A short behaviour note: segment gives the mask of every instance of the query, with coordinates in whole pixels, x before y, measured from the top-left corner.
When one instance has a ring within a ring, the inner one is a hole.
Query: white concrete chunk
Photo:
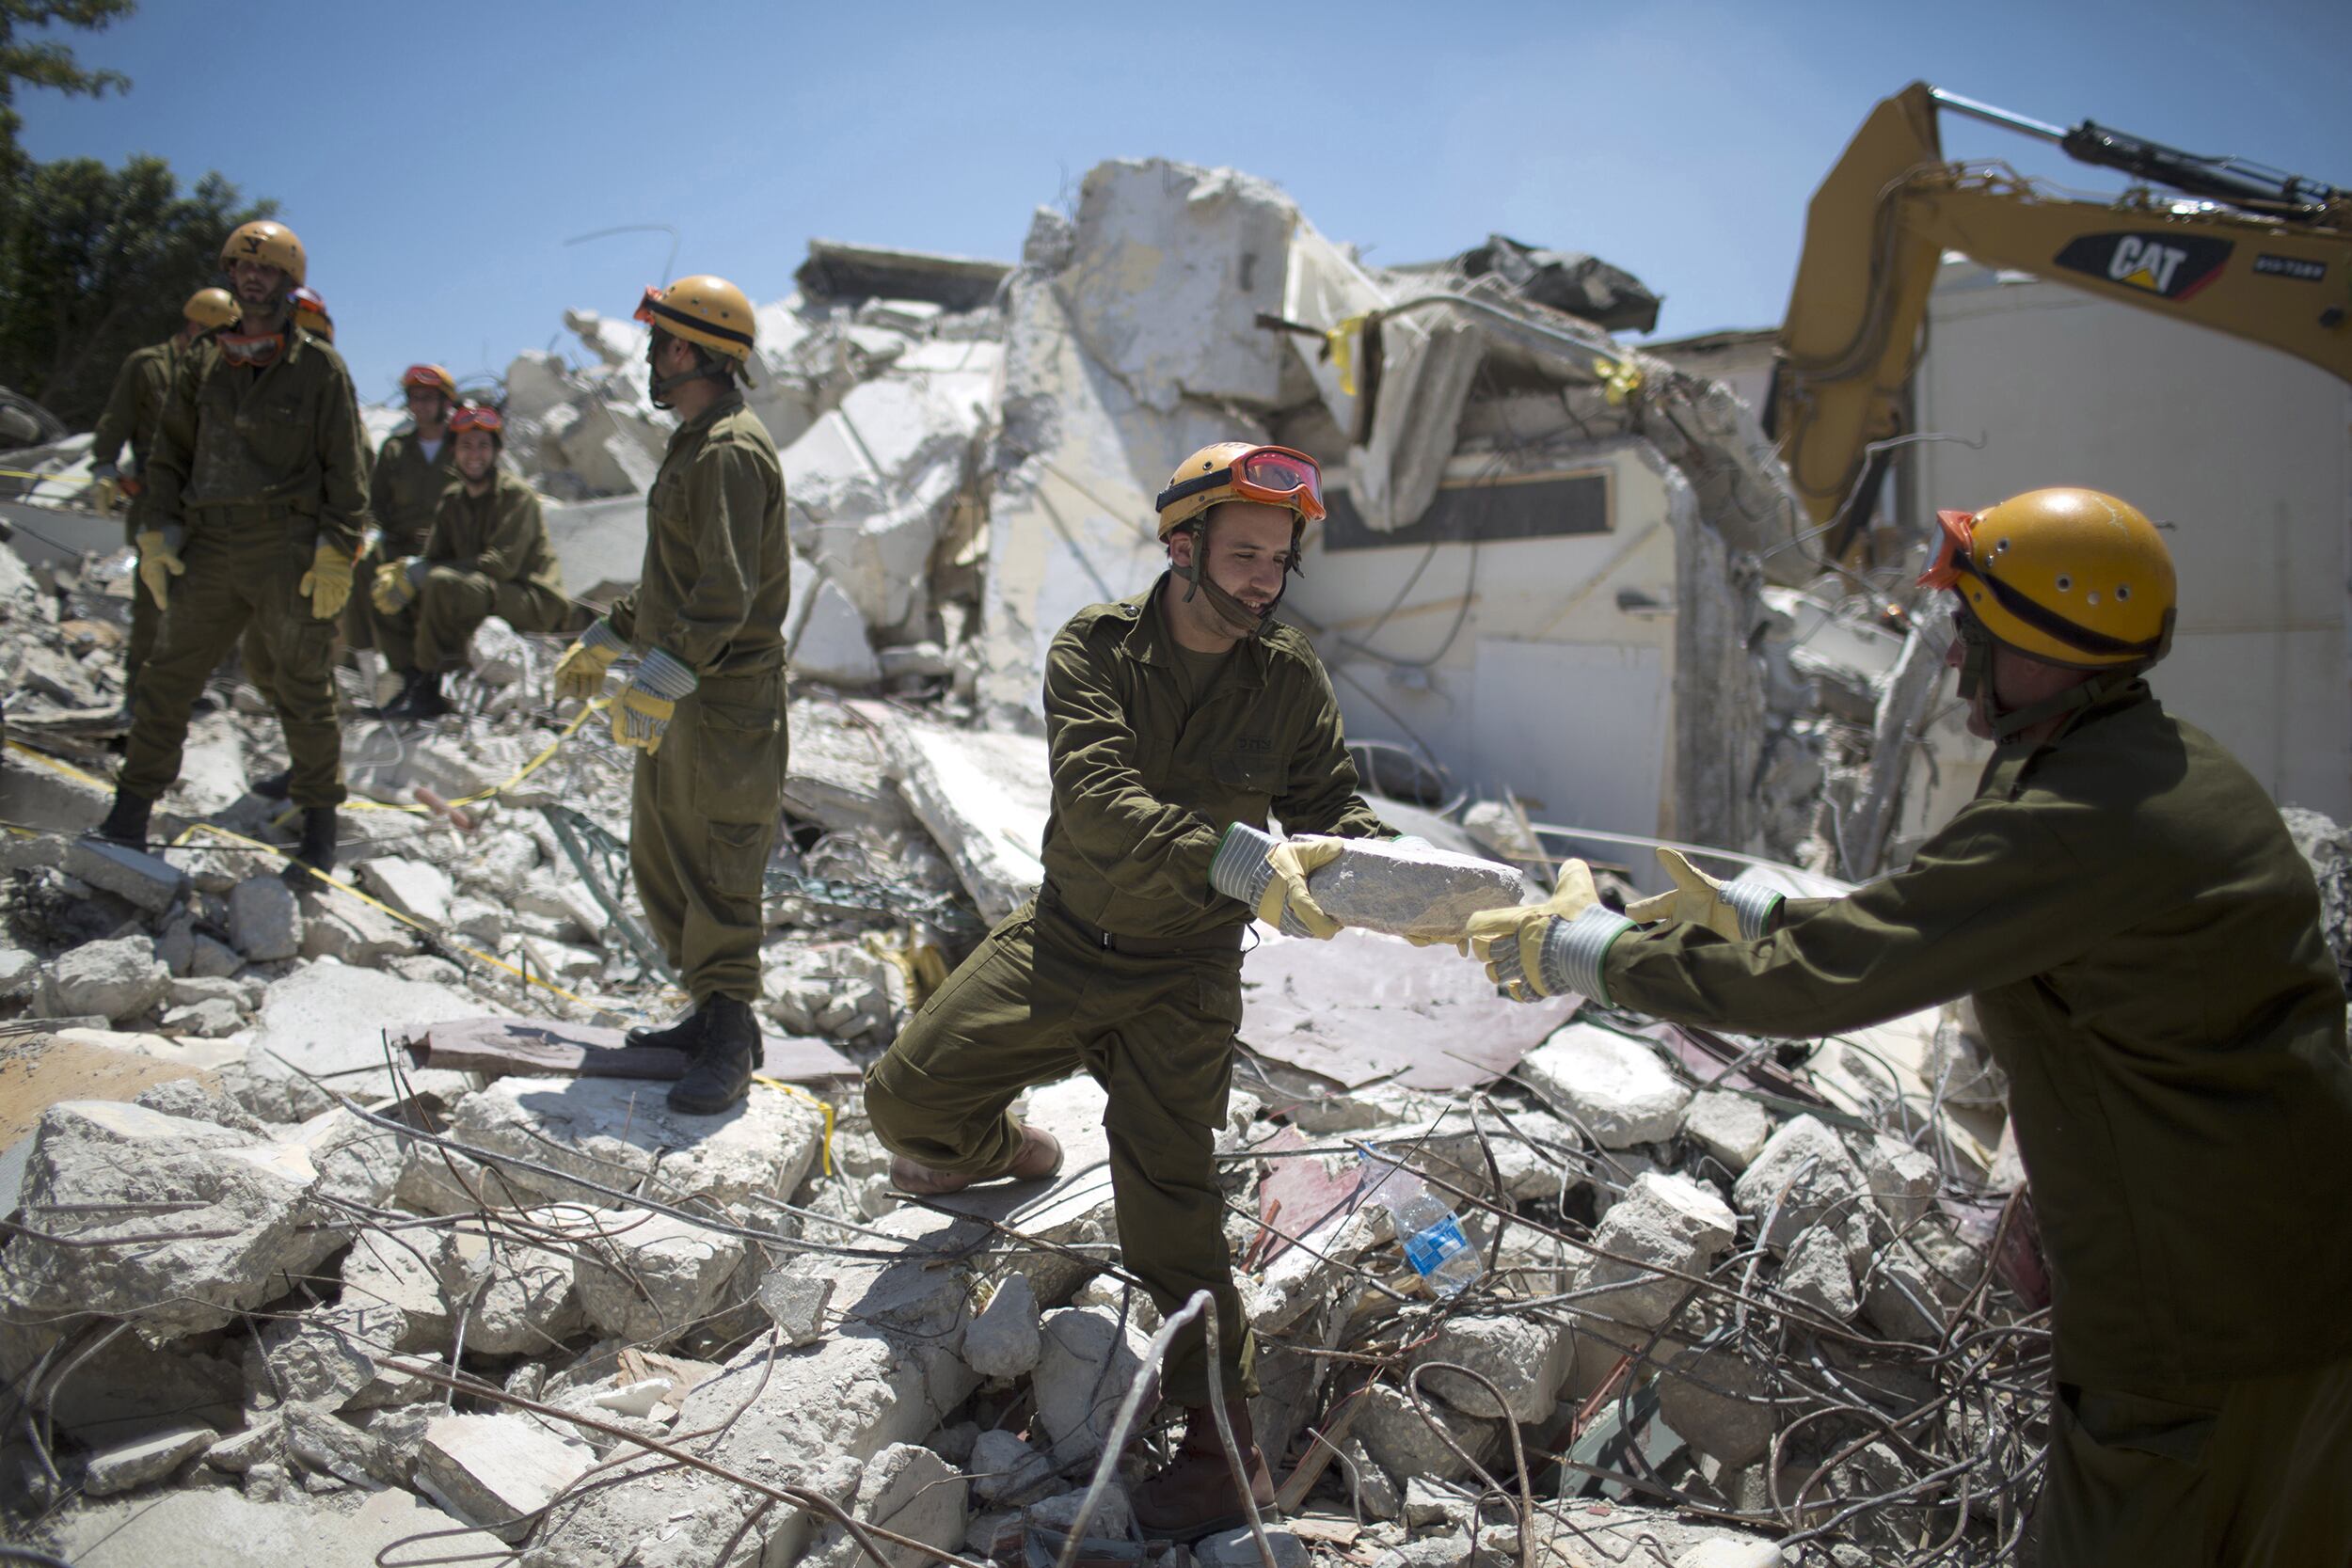
[[[838,1281],[832,1275],[813,1274],[788,1266],[771,1269],[760,1283],[756,1300],[777,1328],[786,1344],[797,1348],[816,1342],[825,1333],[826,1310]]]
[[[1031,1382],[1041,1424],[1052,1442],[1055,1461],[1065,1465],[1098,1453],[1130,1382],[1141,1371],[1149,1339],[1131,1325],[1121,1325],[1114,1310],[1099,1307],[1059,1309],[1042,1319],[1042,1343]]]
[[[1872,1200],[1899,1230],[1909,1227],[1927,1212],[1940,1187],[1940,1174],[1934,1158],[1904,1142],[1883,1133],[1853,1140],[1854,1150]]]
[[[187,887],[188,879],[181,870],[154,855],[92,838],[76,838],[66,847],[62,867],[67,874],[120,897],[150,913],[160,913],[176,904]]]
[[[112,1022],[142,1014],[164,997],[170,979],[168,968],[155,955],[153,942],[143,936],[135,935],[85,943],[66,951],[49,966],[50,1017],[103,1017]]]
[[[262,962],[295,957],[301,950],[305,924],[295,891],[278,875],[263,875],[246,879],[231,891],[229,899],[230,942],[250,961]]]
[[[1787,1249],[1775,1288],[1787,1297],[1841,1321],[1852,1318],[1860,1305],[1846,1246],[1836,1234],[1825,1226],[1815,1226],[1802,1232]]]
[[[747,1253],[747,1242],[662,1213],[627,1209],[596,1212],[595,1226],[571,1225],[582,1256],[576,1268],[576,1285],[588,1320],[602,1332],[637,1344],[665,1344],[720,1307]]]
[[[218,1436],[212,1428],[195,1422],[170,1427],[90,1455],[81,1490],[95,1497],[119,1493],[167,1478],[183,1463],[209,1449]]]
[[[882,671],[869,641],[866,625],[848,593],[837,582],[826,578],[812,590],[806,612],[789,655],[791,672],[803,679],[851,689],[864,689],[881,684]]]
[[[1262,1568],[1264,1560],[1260,1553],[1255,1535],[1246,1527],[1208,1536],[1195,1543],[1192,1549],[1196,1560],[1205,1568]],[[1305,1542],[1295,1532],[1271,1525],[1265,1530],[1267,1544],[1272,1550],[1277,1568],[1306,1568],[1311,1558]]]
[[[1704,1090],[1693,1096],[1686,1109],[1682,1132],[1736,1176],[1746,1169],[1765,1147],[1772,1132],[1771,1119],[1761,1105],[1746,1096],[1724,1090]]]
[[[890,736],[892,768],[909,805],[948,858],[987,920],[1000,920],[1036,892],[1044,875],[1039,856],[1052,797],[1043,738],[1009,733],[962,731],[910,722],[899,725]]]
[[[1581,1304],[1584,1308],[1623,1322],[1651,1328],[1664,1323],[1678,1302],[1695,1288],[1683,1279],[1657,1274],[1648,1265],[1703,1275],[1734,1238],[1738,1217],[1712,1189],[1683,1177],[1652,1172],[1641,1175],[1603,1217],[1593,1237],[1595,1247],[1619,1257],[1592,1259],[1583,1281],[1585,1285],[1622,1284],[1623,1289],[1592,1295]]]
[[[1411,1366],[1437,1360],[1469,1368],[1497,1386],[1505,1402],[1499,1410],[1492,1396],[1481,1384],[1459,1372],[1436,1369],[1420,1378],[1420,1387],[1467,1415],[1492,1418],[1506,1415],[1521,1424],[1548,1418],[1572,1366],[1573,1339],[1566,1328],[1532,1318],[1512,1316],[1451,1318],[1431,1343],[1413,1353]]]
[[[986,1308],[966,1327],[963,1358],[981,1375],[1007,1380],[1027,1373],[1037,1365],[1042,1343],[1037,1298],[1027,1277],[1014,1273],[996,1288]]]
[[[917,1444],[899,1443],[886,1447],[862,1468],[851,1513],[858,1520],[950,1551],[961,1545],[967,1524],[969,1486],[963,1476],[937,1453]],[[857,1562],[872,1563],[853,1539],[837,1526],[828,1526],[818,1536],[804,1560],[817,1568],[852,1568]],[[885,1544],[882,1552],[892,1568],[925,1568],[935,1560],[915,1548]]]
[[[539,1422],[519,1414],[450,1415],[432,1421],[419,1454],[415,1483],[461,1520],[512,1542],[521,1541],[537,1521],[528,1517],[596,1464],[596,1454],[585,1443],[557,1435]]]
[[[1622,1148],[1672,1137],[1692,1092],[1680,1084],[1652,1047],[1596,1024],[1573,1022],[1556,1032],[1520,1063],[1519,1074],[1608,1148]]]
[[[1776,1214],[1761,1239],[1775,1251],[1784,1250],[1797,1234],[1820,1222],[1841,1227],[1850,1216],[1871,1212],[1867,1178],[1837,1134],[1815,1117],[1797,1117],[1780,1127],[1737,1182],[1734,1196],[1740,1210],[1762,1224],[1777,1203]]]
[[[1470,1474],[1469,1467],[1438,1438],[1404,1392],[1382,1383],[1368,1390],[1354,1431],[1374,1461],[1392,1477],[1454,1480]],[[1460,1414],[1441,1401],[1423,1401],[1432,1419],[1466,1452],[1484,1465],[1491,1460],[1502,1443],[1499,1422]]]
[[[1530,890],[1522,875],[1514,866],[1430,847],[1400,847],[1380,840],[1348,839],[1337,859],[1309,875],[1308,889],[1326,912],[1348,927],[1402,936],[1444,939],[1459,938],[1470,916],[1482,911],[1513,906],[1524,901]]]
[[[367,861],[356,870],[363,886],[393,910],[423,924],[437,927],[448,924],[451,901],[456,893],[453,878],[437,864],[395,857]]]

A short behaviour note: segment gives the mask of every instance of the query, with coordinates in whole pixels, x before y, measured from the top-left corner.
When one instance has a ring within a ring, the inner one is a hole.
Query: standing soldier
[[[414,364],[400,378],[412,425],[387,436],[376,454],[369,484],[370,513],[375,530],[358,565],[355,592],[344,619],[345,641],[353,650],[382,649],[376,629],[372,591],[373,575],[382,562],[421,553],[435,520],[443,492],[458,478],[448,423],[458,401],[452,372],[438,364]]]
[[[152,453],[156,431],[180,359],[201,334],[235,325],[240,311],[228,290],[215,287],[199,290],[184,303],[183,327],[167,341],[133,352],[124,361],[92,437],[93,499],[101,513],[111,513],[119,496],[133,499],[125,519],[125,544],[135,544],[137,500],[145,464]],[[162,611],[141,578],[135,575],[130,635],[125,655],[123,712],[127,719],[132,704],[131,693],[153,645]],[[119,468],[116,461],[126,441],[132,452],[128,469]]]
[[[1045,879],[1035,900],[1009,915],[920,1010],[866,1076],[866,1109],[902,1190],[934,1196],[995,1177],[1044,1178],[1059,1170],[1057,1141],[1008,1114],[1020,1090],[1082,1068],[1104,1086],[1116,1212],[1124,1258],[1165,1316],[1206,1287],[1218,1312],[1221,1389],[1258,1505],[1274,1496],[1248,1415],[1254,1353],[1230,1268],[1213,1141],[1227,1114],[1245,931],[1253,913],[1291,934],[1327,938],[1340,928],[1308,895],[1305,874],[1340,853],[1337,838],[1391,834],[1360,797],[1327,673],[1303,635],[1272,620],[1307,523],[1324,516],[1318,465],[1291,450],[1229,441],[1201,449],[1177,468],[1156,504],[1170,567],[1146,593],[1080,611],[1053,641],[1043,693],[1054,800],[1041,845]],[[1171,1346],[1162,1387],[1188,1415],[1176,1461],[1136,1492],[1134,1513],[1150,1535],[1187,1540],[1240,1523],[1244,1513],[1212,1412],[1204,1331],[1195,1325]],[[1287,829],[1316,836],[1276,841],[1263,832],[1271,810]]]
[[[353,563],[366,517],[363,443],[349,375],[333,348],[292,325],[290,292],[305,280],[306,256],[294,231],[275,222],[254,222],[235,230],[221,254],[243,313],[239,329],[199,341],[180,365],[149,467],[138,537],[142,578],[165,613],[158,640],[135,695],[128,752],[101,836],[143,848],[153,801],[177,779],[192,706],[207,675],[251,621],[259,621],[275,660],[270,690],[292,762],[291,798],[304,812],[298,860],[322,872],[333,865],[342,783],[340,725],[330,674],[335,622],[350,595]]]
[[[524,482],[499,467],[504,420],[497,407],[460,406],[449,421],[460,482],[445,491],[422,554],[388,561],[375,576],[372,594],[379,648],[391,667],[403,673],[403,691],[383,712],[386,718],[432,719],[452,711],[439,683],[442,673],[463,667],[471,634],[493,613],[521,632],[561,631],[568,612],[558,560],[547,533],[539,499]]]
[[[2135,507],[2098,491],[2034,490],[1979,514],[1942,512],[1942,550],[1921,585],[1952,591],[1955,664],[1971,733],[1997,743],[1974,799],[1899,872],[1837,899],[1790,900],[1745,884],[1722,885],[1661,850],[1677,888],[1616,914],[1598,904],[1584,863],[1568,861],[1550,904],[1472,916],[1470,942],[1514,997],[1571,991],[1669,1020],[1764,1036],[1832,1036],[1972,994],[1988,1046],[2009,1077],[2010,1122],[2030,1178],[2053,1284],[2051,1331],[2057,1385],[2045,1480],[2033,1519],[2042,1567],[2286,1568],[2352,1560],[2352,1248],[2325,1241],[2352,1211],[2352,1082],[2343,987],[2324,939],[2314,879],[2262,786],[2207,735],[2165,712],[2140,676],[2169,650],[2175,611],[2175,571],[2160,534]]]
[[[648,498],[648,534],[639,585],[569,649],[555,672],[558,697],[593,698],[616,657],[634,648],[639,664],[612,707],[614,739],[643,751],[634,778],[630,850],[637,889],[656,936],[692,998],[692,1012],[666,1029],[631,1031],[631,1042],[688,1051],[693,1064],[668,1094],[675,1110],[713,1114],[745,1098],[762,1040],[750,1006],[761,993],[762,882],[783,807],[787,757],[784,619],[789,597],[789,554],[781,468],[771,436],[745,404],[737,382],[747,381],[756,325],[746,295],[724,278],[698,275],[644,293],[635,317],[650,325],[651,398],[680,419]]]

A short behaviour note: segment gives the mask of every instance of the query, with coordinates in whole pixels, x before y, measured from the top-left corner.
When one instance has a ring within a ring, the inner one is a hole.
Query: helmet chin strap
[[[2006,746],[2026,731],[2053,719],[2069,716],[2091,705],[2136,678],[2141,671],[2138,665],[2107,672],[2044,700],[2014,710],[2002,707],[1991,678],[1994,639],[1975,616],[1963,612],[1958,625],[1963,651],[1957,682],[1962,700],[1973,704],[1980,693],[1995,743]]]
[[[1290,575],[1297,570],[1295,560],[1304,524],[1295,518],[1290,555],[1280,588],[1263,614],[1255,613],[1214,580],[1202,564],[1207,549],[1207,527],[1204,519],[1184,525],[1193,541],[1193,563],[1186,565],[1170,562],[1170,570],[1189,584],[1183,601],[1188,603],[1200,594],[1229,627],[1245,639],[1263,639],[1275,626],[1274,613],[1286,594]]]

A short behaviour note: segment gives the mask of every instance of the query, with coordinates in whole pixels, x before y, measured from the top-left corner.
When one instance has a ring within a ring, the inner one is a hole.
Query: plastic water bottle
[[[1396,1235],[1409,1263],[1438,1295],[1450,1299],[1478,1279],[1484,1269],[1454,1210],[1431,1191],[1417,1173],[1359,1143],[1365,1197],[1387,1208]]]

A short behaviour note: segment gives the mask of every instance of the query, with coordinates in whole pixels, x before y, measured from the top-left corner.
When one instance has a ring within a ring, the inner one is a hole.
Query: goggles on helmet
[[[215,334],[215,341],[225,357],[232,364],[251,368],[267,367],[278,359],[284,347],[284,336],[277,332],[236,334],[222,332]]]
[[[1292,449],[1270,445],[1258,447],[1236,456],[1229,467],[1192,477],[1159,493],[1154,510],[1163,512],[1183,499],[1207,491],[1231,489],[1232,499],[1293,508],[1304,522],[1321,521],[1326,515],[1319,466],[1313,457]]]
[[[466,405],[458,408],[451,415],[448,427],[453,436],[469,430],[479,430],[497,435],[502,432],[504,423],[501,410],[491,405]]]
[[[405,389],[429,389],[453,400],[456,394],[454,383],[446,371],[437,365],[426,364],[413,364],[403,372],[399,384]]]
[[[1940,529],[1940,541],[1937,552],[1916,581],[1919,587],[1940,590],[1956,589],[1962,575],[1977,575],[1971,554],[1977,514],[1941,509],[1937,514]]]

